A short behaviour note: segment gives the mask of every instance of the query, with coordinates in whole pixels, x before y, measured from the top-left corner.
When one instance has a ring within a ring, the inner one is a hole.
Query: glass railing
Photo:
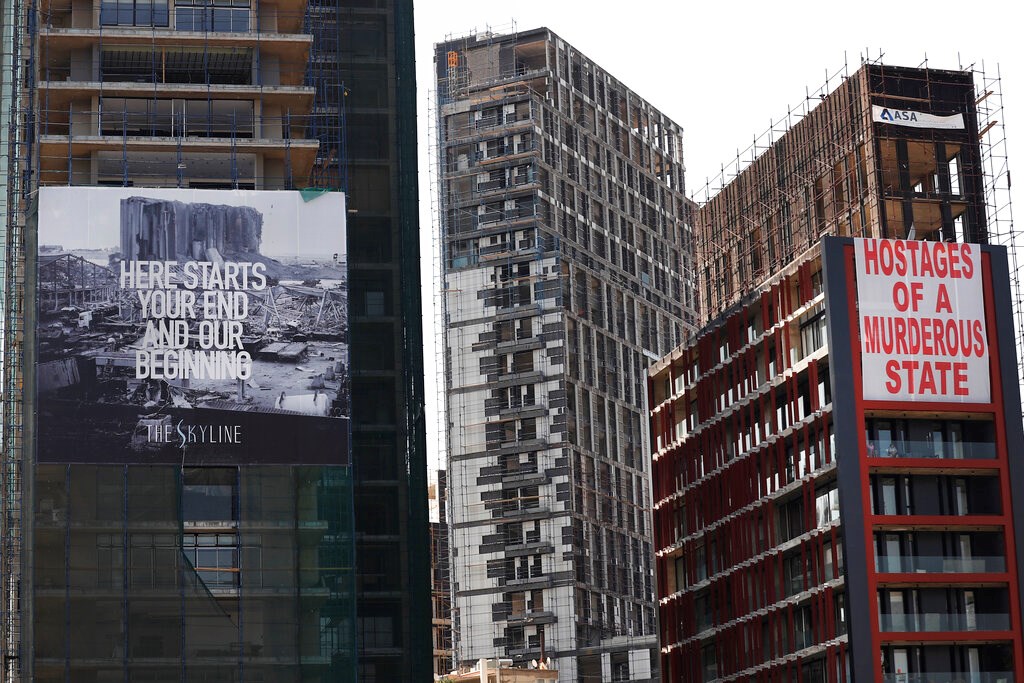
[[[876,557],[876,571],[880,573],[983,573],[1004,572],[1006,567],[1005,558],[1001,556],[975,556],[967,558],[959,557],[929,556],[889,556]]]
[[[959,631],[1006,631],[1010,629],[1010,618],[1008,613],[978,613],[974,614],[958,613],[924,613],[920,614],[880,614],[880,630],[884,632],[936,632]]]
[[[877,440],[867,442],[867,457],[951,459],[992,459],[996,458],[995,444],[991,442],[977,441],[942,442],[936,443],[930,440],[904,440],[895,442],[884,440]]]
[[[983,672],[926,672],[918,673],[887,673],[883,675],[883,683],[1015,683],[1014,673],[1005,671],[985,671]]]

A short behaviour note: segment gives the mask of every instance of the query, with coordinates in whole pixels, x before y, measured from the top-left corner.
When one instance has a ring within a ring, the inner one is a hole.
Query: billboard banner
[[[873,122],[885,123],[907,127],[952,130],[962,130],[966,128],[963,114],[942,115],[936,115],[924,112],[872,105]]]
[[[349,415],[347,277],[344,194],[327,192],[309,199],[298,192],[78,187],[41,187],[38,218],[37,332],[38,458],[40,462],[134,463],[138,462],[343,464],[348,462]]]
[[[863,391],[865,400],[973,403],[988,403],[990,398],[989,354],[980,248],[977,244],[871,239],[855,239],[855,251]]]

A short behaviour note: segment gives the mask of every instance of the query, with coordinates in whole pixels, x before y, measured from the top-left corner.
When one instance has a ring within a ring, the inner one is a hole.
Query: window
[[[105,82],[172,83],[248,85],[253,83],[254,50],[249,47],[208,47],[200,49],[185,47],[170,47],[158,49],[151,46],[103,46],[100,53],[100,79]]]
[[[360,616],[358,622],[358,633],[360,645],[364,648],[386,648],[396,646],[395,629],[395,620],[392,615],[384,616]]]
[[[184,469],[182,476],[182,521],[190,528],[189,523],[222,523],[219,530],[207,530],[202,533],[184,533],[182,537],[182,551],[186,560],[207,588],[237,588],[239,584],[239,566],[238,535],[231,527],[237,519],[238,499],[237,470],[230,468],[201,467]]]
[[[714,643],[703,647],[701,653],[703,681],[711,681],[718,677],[716,649]]]
[[[237,588],[239,584],[238,537],[233,533],[197,533],[195,534],[184,534],[182,550],[185,556],[207,588]]]
[[[847,624],[845,608],[845,593],[837,593],[834,597],[834,605],[835,621],[836,635],[840,636],[847,633]]]
[[[948,161],[948,170],[950,185],[950,192],[952,195],[961,196],[960,171],[960,160],[959,153],[955,153]]]
[[[694,604],[694,608],[696,619],[696,632],[699,633],[713,626],[714,624],[711,607],[710,596],[708,592],[703,592],[695,598]]]
[[[510,627],[506,629],[506,644],[509,650],[516,650],[526,648],[526,643],[524,629],[520,626]]]
[[[612,682],[625,681],[630,681],[629,662],[627,652],[611,653]]]
[[[236,519],[237,495],[237,471],[230,468],[193,468],[184,470],[182,489],[182,509],[183,521],[190,522],[232,521]]]
[[[803,355],[807,356],[823,346],[827,335],[825,314],[823,310],[801,323],[800,330],[802,351]]]
[[[822,527],[827,526],[831,521],[839,519],[839,507],[838,490],[834,488],[829,491],[817,494],[815,503],[817,520],[817,526]]]
[[[805,576],[803,560],[803,555],[795,555],[784,559],[783,564],[784,582],[785,594],[787,597],[802,592],[805,588],[804,580]]]
[[[382,316],[386,315],[385,297],[383,291],[367,291],[365,294],[366,307],[365,305],[365,314],[368,316]]]
[[[707,578],[707,565],[704,545],[700,544],[694,550],[694,562],[696,570],[696,579],[699,583]]]
[[[98,534],[96,538],[97,548],[97,586],[101,588],[120,588],[123,583],[124,540],[122,534]],[[43,587],[50,587],[45,581]]]
[[[824,579],[827,581],[831,581],[837,577],[836,569],[832,553],[832,541],[826,541],[823,546],[823,563]]]
[[[100,21],[101,25],[140,26],[166,27],[169,23],[167,0],[104,0],[101,4]]]
[[[249,31],[250,7],[248,0],[212,0],[212,2],[204,0],[175,0],[175,29],[183,31],[244,32]]]
[[[990,459],[995,457],[993,422],[987,421],[954,421],[872,419],[867,421],[865,432],[868,457],[907,458]]]

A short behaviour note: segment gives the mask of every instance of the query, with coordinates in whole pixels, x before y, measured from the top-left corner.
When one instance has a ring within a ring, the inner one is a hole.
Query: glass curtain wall
[[[355,668],[353,543],[350,471],[348,467],[270,466],[215,467],[39,465],[37,477],[35,555],[35,668],[37,681],[210,681],[319,682],[351,680]]]

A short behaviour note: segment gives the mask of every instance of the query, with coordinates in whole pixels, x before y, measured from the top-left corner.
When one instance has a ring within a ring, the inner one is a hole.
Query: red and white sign
[[[989,353],[985,320],[980,246],[974,244],[872,239],[855,240],[857,286],[864,400],[875,400],[986,403],[990,400]]]

